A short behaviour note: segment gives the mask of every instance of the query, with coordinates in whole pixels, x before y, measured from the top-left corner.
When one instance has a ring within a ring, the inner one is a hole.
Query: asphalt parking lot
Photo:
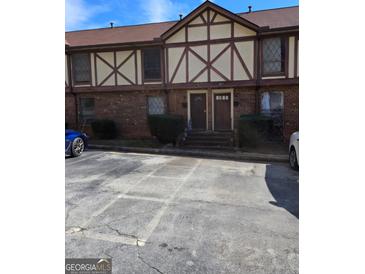
[[[79,158],[66,158],[66,258],[93,258],[112,257],[113,273],[298,273],[298,230],[299,216],[298,173],[292,170],[285,164],[269,164],[155,155],[94,151],[87,151]]]

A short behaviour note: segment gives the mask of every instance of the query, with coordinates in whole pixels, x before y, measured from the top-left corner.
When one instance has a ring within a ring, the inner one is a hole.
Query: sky
[[[65,0],[65,25],[66,31],[101,28],[110,26],[110,22],[113,22],[115,26],[131,25],[165,21],[178,20],[180,14],[186,15],[206,0],[187,0],[183,1],[171,0]],[[258,10],[298,5],[300,0],[211,0],[216,4],[235,13],[247,11],[250,4],[253,11]]]

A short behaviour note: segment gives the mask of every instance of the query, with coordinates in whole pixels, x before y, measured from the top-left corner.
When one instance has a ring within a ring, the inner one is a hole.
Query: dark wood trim
[[[107,61],[98,54],[96,53],[97,58],[98,58],[113,70],[115,69],[111,64],[110,65],[108,61]]]
[[[137,56],[138,51],[136,50],[134,50],[134,55],[135,71],[135,84],[138,85],[138,63],[137,65],[138,61]]]
[[[261,28],[259,26],[241,17],[240,16],[229,11],[209,1],[205,1],[205,2],[195,9],[188,15],[185,18],[178,22],[173,26],[161,35],[161,37],[163,40],[168,38],[184,25],[192,20],[193,19],[190,19],[195,17],[205,10],[212,10],[221,14],[229,19],[230,19],[239,23],[244,26],[254,30],[257,31]],[[207,21],[208,24],[210,24],[210,16]]]
[[[222,78],[226,81],[230,81],[230,79],[228,78],[222,73],[213,66],[210,66],[210,69],[214,71],[216,73]]]
[[[144,53],[142,49],[141,50],[141,77],[142,75],[141,80],[142,86],[145,82],[144,75]]]
[[[94,57],[94,67],[95,81],[95,86],[99,85],[98,84],[97,71],[97,64],[96,53],[93,53]]]
[[[178,69],[179,69],[182,62],[187,51],[186,48],[185,48],[182,53],[175,69],[172,75],[170,82],[172,83],[177,73]]]
[[[221,22],[216,22],[209,24],[213,26],[218,25],[223,25],[227,24],[227,25],[232,23],[234,21],[219,21]]]
[[[214,57],[212,61],[211,59],[210,65],[211,65],[216,61],[228,50],[231,45],[232,44],[228,44],[226,47],[221,50],[222,51],[218,53],[220,54],[216,54],[218,55]]]
[[[255,35],[253,36],[240,37],[230,38],[210,39],[210,37],[209,35],[209,39],[200,41],[192,41],[187,43],[185,42],[174,43],[166,44],[165,45],[166,48],[180,47],[187,46],[194,46],[205,45],[209,42],[211,44],[229,43],[229,42],[233,41],[234,42],[251,41],[257,39],[257,36]]]
[[[135,54],[136,50],[132,51],[118,66],[116,66],[116,70],[119,70],[131,57]]]
[[[135,85],[135,83],[134,83],[127,77],[123,74],[117,70],[116,69],[116,74],[118,74],[128,82],[132,85]]]
[[[233,47],[236,54],[238,58],[246,73],[250,80],[254,79],[253,78],[244,61],[237,48],[235,44],[233,44]]]
[[[185,58],[186,62],[185,67],[186,65],[186,72],[185,70],[186,76],[186,82],[189,82],[189,53],[188,49],[190,48],[186,47],[185,49],[185,53],[186,57]]]
[[[202,20],[204,24],[207,24],[207,21],[201,13],[200,15],[199,15]]]
[[[93,86],[74,87],[74,91],[77,93],[90,92],[99,92],[103,93],[108,92],[123,92],[134,91],[157,90],[175,90],[180,89],[184,90],[189,89],[205,89],[228,88],[245,87],[274,86],[299,85],[299,78],[290,78],[288,79],[264,79],[259,81],[253,80],[228,81],[212,82],[203,82],[193,83],[192,81],[188,83],[178,83],[174,84],[170,83],[165,86],[161,84],[134,85],[108,86],[93,87]]]
[[[257,47],[257,40],[254,40],[254,51],[253,66],[254,73],[253,78],[256,79],[257,77],[257,54],[258,56]]]
[[[119,70],[115,68],[118,66],[117,65],[116,56],[116,51],[114,51],[114,70],[117,71]],[[117,82],[117,73],[115,73],[115,85],[119,84]]]
[[[294,77],[298,77],[298,62],[299,58],[298,53],[298,49],[299,37],[297,36],[295,36],[295,41],[294,39],[295,43],[294,56]]]
[[[231,79],[229,80],[233,81],[234,79],[234,52],[233,48],[234,44],[235,43],[231,42],[230,47],[230,74],[231,72],[230,77]]]
[[[211,20],[210,19],[210,24],[213,23],[214,23],[214,21],[218,13],[216,12],[215,12]]]
[[[115,75],[115,67],[114,67],[107,61],[99,55],[100,54],[95,53],[96,58],[97,56],[96,60],[96,62],[98,58],[99,59],[112,69],[112,72],[105,77],[107,78],[105,78],[96,86],[102,86],[114,73]],[[116,81],[116,77],[115,80],[115,85],[117,84]],[[115,57],[115,53],[114,51],[114,55],[113,59]],[[114,60],[115,62],[115,59]]]
[[[202,71],[199,71],[197,75],[188,82],[191,83],[192,83],[204,73],[204,71],[208,69],[208,67],[204,67],[204,68],[200,70]]]
[[[111,73],[106,76],[106,78],[104,78],[104,80],[98,85],[99,87],[103,85],[114,73],[115,75],[115,73],[114,69]]]
[[[207,29],[207,51],[208,67],[207,74],[208,82],[211,82],[211,72],[210,67],[209,69],[211,63],[210,58],[211,58],[210,53],[211,40],[210,37],[210,26],[211,22],[210,17],[210,9],[208,9],[207,12],[207,20],[208,24]]]
[[[202,62],[207,66],[209,65],[207,61],[192,49],[189,47],[187,47],[188,51],[189,51]]]
[[[165,82],[165,70],[164,53],[164,49],[162,46],[160,49],[160,62],[161,76],[161,80],[164,85]],[[137,81],[136,84],[138,84]]]
[[[188,28],[201,27],[207,26],[207,24],[203,23],[198,23],[194,24],[191,24],[187,25]]]
[[[284,40],[285,38],[285,77],[288,78],[289,76],[289,37],[285,37]]]
[[[169,72],[169,50],[168,48],[164,48],[166,49],[166,82],[164,83],[169,83],[169,77],[170,79]]]

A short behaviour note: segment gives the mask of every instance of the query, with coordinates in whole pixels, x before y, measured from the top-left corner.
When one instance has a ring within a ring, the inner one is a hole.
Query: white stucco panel
[[[252,36],[256,35],[256,32],[248,28],[236,23],[234,23],[234,37],[241,37]]]
[[[221,22],[230,21],[230,19],[228,19],[228,18],[221,15],[222,14],[217,14],[213,22]]]
[[[207,27],[205,26],[201,26],[203,27],[192,27],[188,28],[188,40],[191,41],[196,41],[207,40]]]
[[[166,41],[167,45],[169,43],[175,43],[186,42],[185,39],[185,28],[182,28],[173,35],[168,39]]]
[[[97,57],[96,59],[97,75],[98,84],[99,84],[104,81],[104,80],[112,71],[112,69],[101,60]],[[111,85],[115,84],[115,80],[114,76],[112,76],[102,85]],[[109,58],[111,56],[106,55],[102,57],[105,59],[110,59]],[[109,53],[112,55],[113,57],[113,53]],[[109,60],[105,60],[107,61]],[[107,58],[104,58],[105,57]]]
[[[198,78],[194,80],[194,84],[196,82],[206,82],[208,81],[207,70],[203,72]]]
[[[212,82],[217,81],[225,81],[223,78],[212,70],[210,71],[211,75],[211,80]]]
[[[203,46],[191,46],[190,48],[195,52],[201,57],[205,60],[207,61],[207,46],[205,45]]]
[[[190,52],[189,53],[189,81],[191,81],[206,65],[194,55]]]
[[[141,50],[137,50],[137,74],[138,84],[142,84],[142,80],[141,79],[142,75],[141,60]]]
[[[169,48],[168,51],[169,61],[168,59],[169,67],[169,76],[168,78],[170,82],[179,61],[184,51],[184,50],[183,46],[179,48]],[[185,64],[185,60],[183,60],[179,69],[174,79],[174,82],[178,81],[182,82],[181,81],[185,82],[186,81]],[[184,69],[185,70],[181,71],[181,67],[183,67],[184,65]]]
[[[215,25],[212,25],[210,31],[210,35],[211,39],[216,39],[227,38],[231,37],[231,24],[229,23],[225,24]]]
[[[212,65],[214,67],[225,76],[229,79],[230,79],[230,74],[231,70],[230,67],[231,61],[230,63],[231,55],[231,49],[227,49]]]
[[[235,45],[239,53],[246,65],[249,71],[252,76],[254,75],[254,41],[245,41],[243,42],[236,42]]]
[[[135,82],[135,58],[133,54],[128,60],[128,61],[123,64],[118,70],[130,80],[133,82]],[[117,66],[118,66],[128,58],[132,52],[133,51],[120,51],[116,53]],[[130,84],[129,82],[126,82],[126,80],[121,77],[123,79],[123,83]],[[117,78],[118,82],[118,86],[119,84],[119,77]]]
[[[188,24],[200,24],[204,23],[200,16],[197,17]]]
[[[221,44],[212,44],[210,50],[210,56],[211,60],[215,58],[225,47],[229,45],[228,43],[223,43]]]

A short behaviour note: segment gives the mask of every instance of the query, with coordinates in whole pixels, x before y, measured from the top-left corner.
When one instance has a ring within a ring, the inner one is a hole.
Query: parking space
[[[86,151],[80,158],[66,158],[66,258],[113,257],[113,273],[298,273],[298,173],[283,164],[267,164],[156,155],[92,151]]]

